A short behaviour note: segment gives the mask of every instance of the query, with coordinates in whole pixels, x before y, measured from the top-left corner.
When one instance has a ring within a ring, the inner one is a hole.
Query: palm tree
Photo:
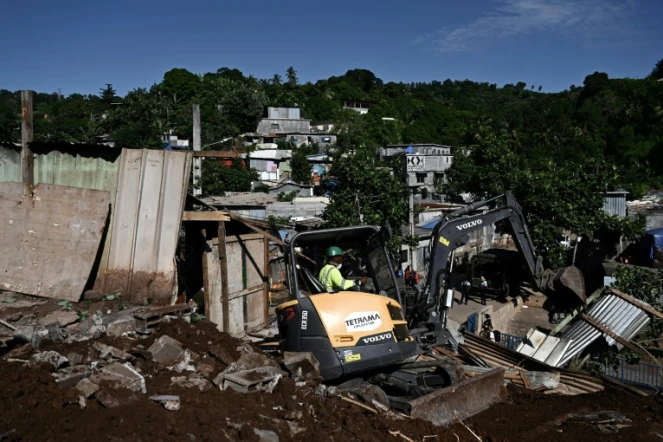
[[[286,73],[287,82],[288,86],[293,87],[297,86],[298,81],[296,69],[295,71],[294,67],[291,66],[287,68]]]

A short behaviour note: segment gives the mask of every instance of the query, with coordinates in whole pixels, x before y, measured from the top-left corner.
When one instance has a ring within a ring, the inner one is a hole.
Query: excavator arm
[[[506,194],[472,204],[445,216],[434,228],[431,240],[431,252],[422,295],[413,312],[419,321],[430,320],[430,313],[435,310],[447,287],[448,276],[447,265],[451,251],[469,242],[469,234],[486,226],[504,221],[509,227],[515,243],[533,284],[539,291],[554,291],[557,280],[573,292],[584,302],[586,299],[584,291],[584,280],[579,269],[571,266],[554,271],[544,269],[542,257],[537,254],[524,220],[521,208],[511,193]],[[479,208],[501,197],[506,197],[506,204],[481,214],[472,214]]]

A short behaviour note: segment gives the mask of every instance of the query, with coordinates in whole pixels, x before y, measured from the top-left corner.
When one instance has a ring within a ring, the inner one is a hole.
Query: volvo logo
[[[480,219],[473,221],[457,226],[456,227],[457,229],[461,231],[482,224],[482,220]]]
[[[379,342],[383,340],[387,340],[389,339],[393,340],[393,336],[391,332],[362,338],[362,343],[367,344]]]

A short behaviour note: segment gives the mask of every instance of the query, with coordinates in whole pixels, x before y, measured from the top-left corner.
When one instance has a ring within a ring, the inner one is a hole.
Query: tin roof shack
[[[281,193],[288,194],[292,192],[297,192],[296,196],[301,197],[309,197],[313,196],[313,186],[309,184],[298,183],[288,177],[280,182],[276,186],[269,188],[269,194],[276,195],[278,196]]]
[[[438,183],[445,179],[444,172],[450,167],[453,162],[453,158],[450,146],[434,144],[414,144],[410,145],[390,145],[380,149],[379,154],[380,160],[390,160],[396,158],[402,158],[403,174],[407,185],[411,187],[424,187],[430,192],[434,191]]]
[[[251,152],[249,155],[249,167],[258,171],[261,180],[270,181],[280,181],[284,173],[290,174],[290,166],[291,150],[261,150],[259,151]]]
[[[260,135],[274,135],[290,133],[310,133],[310,120],[300,118],[300,108],[278,107],[267,107],[267,117],[260,120],[256,132]]]
[[[184,201],[191,165],[192,152],[138,149],[116,149],[104,144],[62,143],[56,142],[33,142],[29,144],[34,156],[34,186],[48,184],[84,189],[109,191],[111,209],[107,228],[102,237],[103,247],[99,248],[100,254],[90,259],[91,273],[88,287],[104,293],[120,292],[127,301],[142,302],[151,298],[156,305],[170,304],[177,295],[177,275],[174,260]],[[2,145],[0,149],[0,156],[10,158],[4,163],[0,180],[11,181],[22,180],[22,163],[10,160],[16,157],[17,146]],[[65,263],[69,262],[61,250],[54,253]]]

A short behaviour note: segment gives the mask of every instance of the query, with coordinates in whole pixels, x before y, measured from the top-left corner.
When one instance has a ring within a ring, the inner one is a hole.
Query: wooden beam
[[[223,331],[228,332],[229,330],[229,302],[228,267],[226,244],[226,239],[225,222],[218,222],[218,241],[219,261],[221,277],[223,321]]]
[[[182,221],[215,221],[222,222],[229,221],[230,217],[224,212],[218,211],[184,211],[183,214]]]
[[[24,186],[24,197],[32,196],[32,188],[34,185],[34,156],[28,144],[33,141],[33,95],[32,91],[22,89],[21,94],[22,122],[21,125],[22,149],[21,155],[23,180]]]
[[[549,335],[551,336],[555,336],[560,333],[562,329],[576,318],[578,314],[579,314],[587,308],[585,306],[581,306],[574,309],[571,314],[567,315],[552,331]],[[588,306],[600,297],[604,291],[606,287],[602,287],[598,289],[587,299],[586,304]]]
[[[652,315],[660,319],[663,319],[663,313],[659,312],[652,307],[633,297],[624,293],[619,290],[615,288],[609,288],[610,292],[619,297]]]
[[[240,154],[236,152],[230,151],[193,151],[193,158],[222,158],[233,159],[240,158]]]
[[[269,255],[269,242],[266,237],[263,239],[264,249],[264,257],[263,284],[263,294],[264,310],[263,314],[264,320],[263,326],[266,327],[269,325],[269,321],[270,293],[269,289],[270,285],[270,279],[271,269]]]
[[[231,212],[228,213],[231,219],[239,222],[254,230],[269,239],[280,245],[284,245],[284,242],[280,239],[275,237],[269,233],[259,228],[249,220],[246,219],[241,216]],[[301,257],[309,261],[314,264],[318,264],[314,260],[298,252],[297,251],[297,256]]]
[[[201,131],[200,108],[200,104],[193,104],[193,151],[196,152],[201,151]],[[193,171],[192,169],[193,191],[194,196],[198,196],[202,195],[201,181],[202,179],[202,161],[194,156],[192,163]]]
[[[581,317],[591,325],[596,328],[603,333],[609,336],[624,346],[635,352],[639,354],[649,362],[655,362],[650,354],[641,348],[627,340],[616,334],[611,330],[599,322],[594,318],[587,314],[583,313]]]

